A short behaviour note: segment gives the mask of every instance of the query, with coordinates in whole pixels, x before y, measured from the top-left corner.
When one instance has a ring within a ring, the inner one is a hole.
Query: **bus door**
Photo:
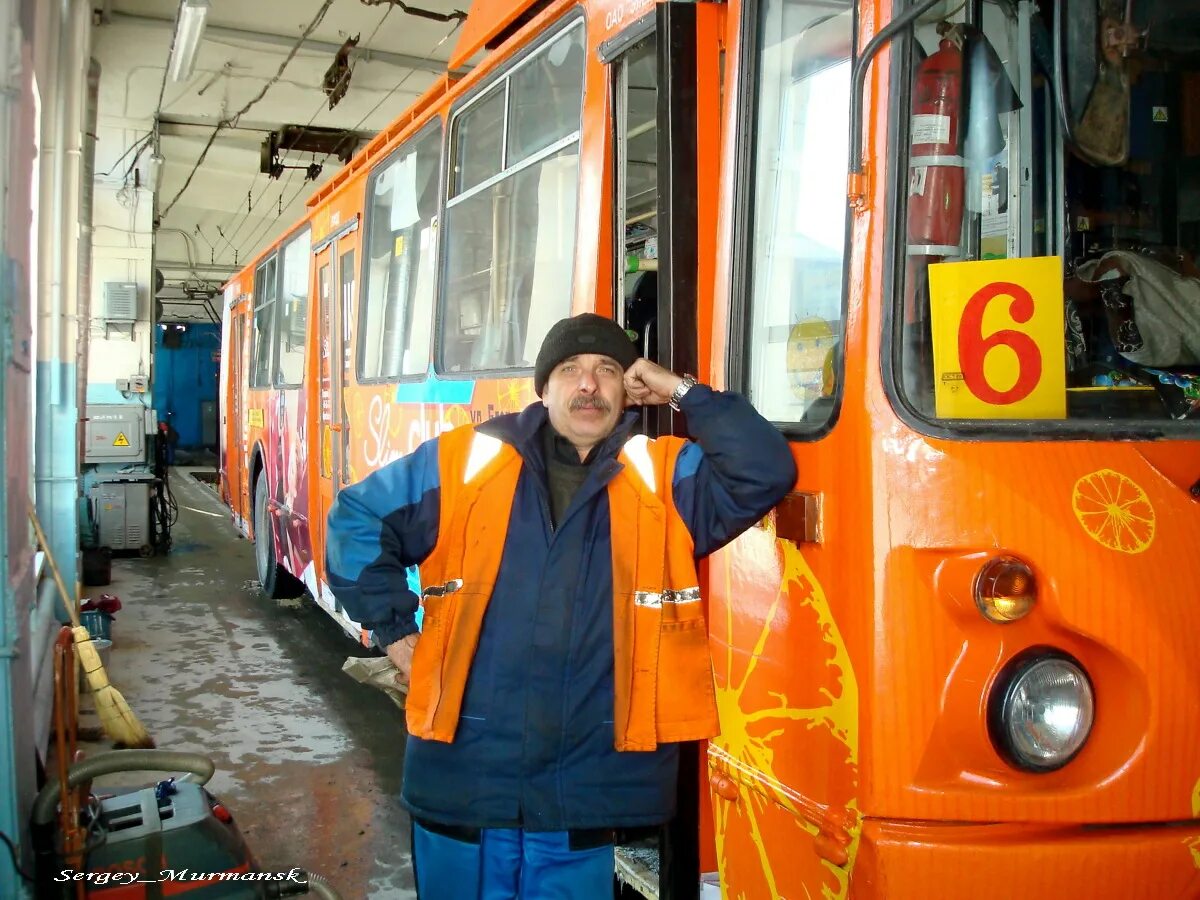
[[[600,46],[600,57],[610,67],[614,122],[613,139],[614,316],[635,338],[641,355],[679,373],[707,378],[708,322],[710,315],[720,90],[720,50],[718,37],[724,13],[716,4],[666,2],[655,5]],[[677,816],[650,844],[658,846],[658,860],[647,865],[653,854],[618,851],[618,873],[623,883],[646,896],[682,900],[698,896],[702,864],[701,835],[700,747],[693,745],[682,748]],[[686,433],[680,416],[667,406],[644,409],[642,431],[650,436]]]
[[[353,298],[358,219],[356,217],[314,246],[315,293],[319,303],[319,315],[317,351],[319,396],[317,406],[318,461],[316,465],[319,501],[318,512],[320,525],[312,529],[315,559],[319,560],[318,570],[324,574],[325,520],[340,489],[349,483],[348,454],[348,422],[344,395],[350,361],[347,349],[349,337],[349,319]],[[323,588],[317,601],[324,605],[337,603]]]
[[[709,330],[697,325],[710,319],[720,99],[720,58],[719,33],[724,13],[715,4],[661,3],[601,45],[600,56],[610,66],[614,105],[614,184],[615,316],[635,337],[642,355],[678,372],[708,378]],[[647,433],[682,433],[682,424],[667,406],[644,420]]]
[[[240,527],[245,530],[250,508],[249,487],[247,473],[247,442],[245,412],[245,380],[246,322],[248,307],[245,296],[238,296],[227,306],[226,313],[229,330],[223,352],[228,356],[223,362],[226,379],[223,399],[225,413],[222,431],[222,463],[225,482],[226,498]]]
[[[871,584],[870,521],[854,521],[850,511],[866,507],[862,493],[870,463],[860,453],[865,437],[850,410],[860,405],[870,371],[863,358],[861,315],[845,297],[857,280],[848,253],[846,186],[855,4],[847,0],[762,0],[729,9],[740,31],[731,42],[726,128],[732,131],[722,163],[722,271],[716,281],[721,312],[712,331],[718,385],[741,393],[788,437],[797,461],[798,485],[766,518],[707,560],[708,615],[721,734],[708,744],[703,781],[712,803],[717,863],[723,897],[845,897],[857,844],[858,776],[858,693],[849,650],[852,636],[862,637],[861,602]]]

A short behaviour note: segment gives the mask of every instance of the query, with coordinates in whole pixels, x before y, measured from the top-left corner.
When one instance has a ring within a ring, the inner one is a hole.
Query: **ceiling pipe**
[[[188,260],[187,266],[191,268],[196,268],[196,255],[194,243],[191,235],[182,229],[170,227],[164,227],[160,226],[157,230],[156,234],[176,234],[182,237],[185,243],[185,250]],[[166,264],[159,262],[157,266],[161,268]]]
[[[156,268],[165,271],[180,271],[233,273],[240,271],[242,267],[229,264],[196,264],[190,261],[170,260],[156,260]]]

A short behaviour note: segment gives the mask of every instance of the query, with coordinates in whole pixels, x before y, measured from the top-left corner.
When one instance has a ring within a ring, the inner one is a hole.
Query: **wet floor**
[[[398,803],[405,731],[402,714],[381,692],[356,683],[340,671],[346,657],[368,655],[311,601],[267,601],[258,592],[252,544],[239,537],[214,489],[175,469],[170,482],[180,512],[169,557],[114,559],[111,585],[86,591],[119,595],[123,605],[114,622],[110,677],[161,749],[200,751],[214,759],[217,771],[208,788],[230,809],[264,869],[308,868],[326,877],[344,898],[415,899],[410,859],[408,817]],[[141,781],[151,784],[157,776],[148,773]]]

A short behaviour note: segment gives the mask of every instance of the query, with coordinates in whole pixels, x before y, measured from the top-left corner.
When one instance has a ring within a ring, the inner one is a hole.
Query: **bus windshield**
[[[1072,2],[1068,21],[1054,21],[1062,3],[979,1],[937,4],[915,26],[909,46],[910,83],[901,112],[900,216],[895,230],[900,270],[894,299],[893,362],[896,389],[904,405],[922,419],[1003,429],[1003,420],[1020,420],[1020,433],[1065,433],[1082,424],[1092,433],[1193,433],[1200,420],[1200,272],[1194,261],[1200,246],[1200,105],[1200,58],[1186,38],[1200,23],[1166,3]],[[1121,428],[1095,428],[1099,423],[1121,423]]]

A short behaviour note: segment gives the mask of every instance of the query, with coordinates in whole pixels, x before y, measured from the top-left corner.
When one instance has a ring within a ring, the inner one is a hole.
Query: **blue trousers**
[[[567,832],[532,832],[519,829],[482,829],[479,843],[470,843],[429,831],[413,822],[413,861],[419,896],[423,900],[611,900],[613,893],[614,867],[614,848],[611,844],[580,850],[569,849]]]

